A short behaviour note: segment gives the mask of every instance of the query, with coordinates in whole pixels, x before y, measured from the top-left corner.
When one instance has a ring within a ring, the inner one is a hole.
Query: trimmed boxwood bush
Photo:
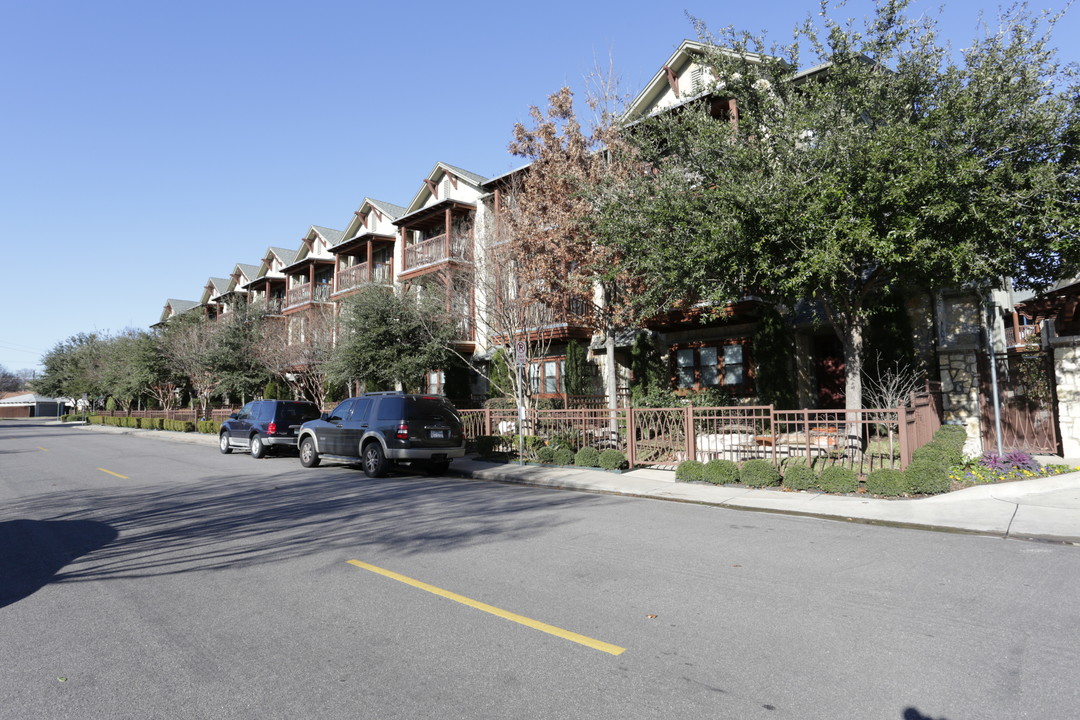
[[[539,463],[550,464],[554,463],[556,453],[555,449],[549,446],[544,446],[537,449],[536,454],[536,458]]]
[[[743,463],[739,475],[740,481],[745,485],[752,487],[768,487],[777,485],[780,481],[780,473],[771,462],[763,459],[752,459]]]
[[[599,454],[599,467],[608,470],[621,470],[628,467],[628,461],[623,453],[614,449],[607,449]]]
[[[824,469],[818,479],[819,487],[826,492],[835,493],[854,493],[858,488],[859,482],[857,473],[852,469],[836,465]]]
[[[907,490],[912,493],[919,494],[938,494],[950,491],[949,467],[935,457],[929,458],[925,457],[913,461],[904,472]]]
[[[555,450],[554,459],[555,464],[560,465],[572,465],[574,461],[574,455],[573,451],[566,447],[560,447]]]
[[[574,464],[578,466],[587,467],[599,467],[599,451],[591,447],[582,447],[576,454],[574,458]]]
[[[805,464],[792,464],[785,467],[782,482],[783,486],[793,490],[810,490],[818,487],[818,477],[811,467]]]
[[[679,464],[676,469],[676,481],[702,481],[704,469],[704,464],[699,461],[693,460],[688,460]]]
[[[739,476],[739,469],[737,464],[733,461],[721,459],[714,459],[705,463],[703,470],[703,480],[715,484],[725,484],[738,482]]]
[[[202,421],[199,421],[197,425],[197,429],[199,433],[208,434],[216,434],[218,425],[215,421],[209,420]]]
[[[868,493],[884,496],[897,496],[903,494],[908,487],[903,472],[892,469],[880,469],[872,472],[866,477],[865,484]]]

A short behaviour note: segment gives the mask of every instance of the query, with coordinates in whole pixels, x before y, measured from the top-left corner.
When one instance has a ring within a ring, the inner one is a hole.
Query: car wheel
[[[219,439],[219,449],[222,454],[228,454],[232,453],[232,449],[229,443],[227,433],[221,432]]]
[[[450,461],[446,460],[441,461],[432,461],[428,463],[427,467],[430,474],[435,475],[445,475],[450,466]]]
[[[320,462],[320,458],[315,446],[314,440],[309,436],[303,438],[300,443],[299,450],[300,461],[303,467],[309,468],[318,466]]]
[[[252,435],[250,442],[250,446],[251,456],[256,459],[262,459],[267,453],[267,447],[263,442],[259,435]]]
[[[382,449],[379,443],[372,441],[367,444],[363,449],[362,454],[362,461],[363,469],[366,475],[371,478],[376,478],[384,476],[387,471],[387,462]]]

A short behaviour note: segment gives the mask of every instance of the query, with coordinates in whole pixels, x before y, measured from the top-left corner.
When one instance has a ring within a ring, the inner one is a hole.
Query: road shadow
[[[399,553],[440,551],[532,536],[565,523],[566,508],[612,501],[607,498],[433,477],[402,477],[371,480],[341,467],[298,472],[291,466],[274,475],[259,477],[212,476],[171,485],[58,492],[27,497],[2,509],[0,517],[44,517],[43,523],[80,523],[85,527],[109,528],[118,534],[60,572],[48,571],[53,582],[65,583],[118,578],[140,578],[268,563],[337,549],[346,550],[352,556],[373,548]],[[28,556],[20,565],[29,566],[36,560]]]
[[[916,707],[907,707],[904,711],[902,716],[903,720],[948,720],[944,716],[937,718],[922,714]]]
[[[60,570],[80,557],[106,546],[118,537],[117,530],[104,523],[88,520],[44,521],[21,519],[0,522],[0,608],[22,600],[52,581]]]

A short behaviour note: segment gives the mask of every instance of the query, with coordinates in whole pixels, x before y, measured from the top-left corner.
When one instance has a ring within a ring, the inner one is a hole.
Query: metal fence
[[[183,408],[170,410],[146,410],[125,412],[117,410],[113,411],[97,410],[87,412],[94,415],[118,417],[160,418],[194,422],[207,419],[222,423],[232,413],[238,412],[238,407],[211,408],[206,416],[200,409]]]
[[[584,446],[622,451],[632,466],[672,467],[683,461],[723,459],[739,462],[751,459],[764,459],[778,465],[793,459],[815,465],[842,465],[863,474],[882,468],[903,469],[910,463],[913,451],[930,441],[940,424],[940,415],[931,393],[914,394],[907,407],[887,409],[819,410],[777,410],[771,406],[640,408],[548,410],[528,410],[520,423],[517,409],[462,410],[467,438],[501,436],[503,449],[512,452],[519,429],[549,445],[577,449]]]

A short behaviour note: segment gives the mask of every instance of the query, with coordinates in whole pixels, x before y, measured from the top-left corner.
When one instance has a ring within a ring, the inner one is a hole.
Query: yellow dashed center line
[[[99,470],[106,473],[122,479],[129,479],[128,477],[111,471],[103,468],[96,468]]]
[[[598,650],[617,656],[624,652],[624,648],[569,631],[498,608],[399,574],[358,560],[348,560],[350,564],[401,582],[468,606],[555,636]]]
[[[46,448],[38,446],[37,449],[41,450],[42,451],[48,452],[49,450]]]

